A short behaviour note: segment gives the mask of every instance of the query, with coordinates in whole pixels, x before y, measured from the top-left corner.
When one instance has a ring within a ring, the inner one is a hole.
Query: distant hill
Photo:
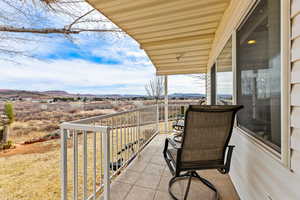
[[[88,97],[109,98],[117,98],[115,99],[122,98],[146,97],[146,95],[123,94],[105,94],[101,95],[89,94],[74,94],[59,90],[41,91],[34,91],[18,90],[0,89],[0,98],[33,98],[33,99],[37,98],[41,98],[62,97]],[[172,93],[174,94],[169,94],[169,97],[174,98],[201,98],[206,96],[204,94],[192,93]]]
[[[46,91],[40,92],[38,93],[44,94],[50,96],[63,97],[61,96],[65,97],[72,96],[76,96],[65,91],[56,90],[52,90],[50,91]]]
[[[4,89],[0,89],[0,97],[4,97],[9,98],[7,97],[14,98],[40,98],[47,97],[47,95],[39,92],[34,91],[18,90],[12,90]]]

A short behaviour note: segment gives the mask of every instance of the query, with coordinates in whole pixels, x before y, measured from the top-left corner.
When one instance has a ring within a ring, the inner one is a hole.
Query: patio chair
[[[173,177],[169,182],[169,192],[173,199],[178,200],[178,198],[173,194],[171,189],[173,184],[177,181],[183,179],[188,179],[187,187],[184,196],[184,200],[186,200],[189,192],[192,178],[197,178],[205,185],[215,192],[215,199],[219,199],[219,195],[217,190],[213,184],[199,175],[195,170],[216,169],[223,174],[227,174],[230,169],[231,156],[233,151],[234,146],[228,145],[231,136],[234,123],[235,115],[244,106],[234,105],[206,106],[193,105],[187,109],[185,116],[185,125],[181,143],[177,143],[171,138],[166,138],[163,154],[167,164],[173,176]]]

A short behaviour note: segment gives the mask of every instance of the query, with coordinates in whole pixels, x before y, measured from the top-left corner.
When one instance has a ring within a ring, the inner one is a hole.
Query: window
[[[237,32],[237,103],[245,106],[244,110],[238,113],[238,126],[250,133],[278,151],[280,151],[281,141],[281,114],[280,110],[281,104],[281,79],[280,75],[281,71],[280,44],[280,0],[268,1],[270,0],[261,0],[248,18],[241,26]]]
[[[216,61],[217,68],[216,69],[216,103],[219,105],[228,105],[232,104],[233,98],[233,82],[232,61],[232,40],[230,39],[226,44],[224,48],[221,52]]]

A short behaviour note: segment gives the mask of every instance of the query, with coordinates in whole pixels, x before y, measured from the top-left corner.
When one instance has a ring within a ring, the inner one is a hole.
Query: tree
[[[145,85],[145,89],[147,93],[148,96],[154,99],[155,99],[156,103],[158,103],[158,101],[162,96],[164,87],[163,82],[164,84],[163,77],[159,76],[157,76],[150,80],[148,84]]]
[[[2,138],[1,143],[4,144],[8,142],[9,137],[11,134],[11,126],[14,121],[15,117],[14,111],[13,104],[9,102],[6,102],[4,106],[4,112],[6,119],[4,119],[3,126]]]
[[[4,0],[0,0],[0,54],[8,56],[22,55],[29,56],[32,49],[20,50],[26,43],[34,49],[36,48],[33,44],[37,45],[45,41],[47,37],[50,41],[54,34],[62,36],[72,41],[77,40],[74,36],[82,33],[91,34],[97,34],[112,33],[119,35],[123,33],[119,28],[112,24],[112,23],[83,0]]]

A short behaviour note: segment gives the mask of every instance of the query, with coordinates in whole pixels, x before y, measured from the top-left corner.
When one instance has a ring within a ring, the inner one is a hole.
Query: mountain
[[[75,96],[77,95],[71,94],[65,91],[56,90],[52,90],[50,91],[46,91],[40,92],[38,93],[44,94],[48,96],[63,97],[68,97]]]
[[[31,98],[36,99],[41,98],[62,97],[88,97],[93,98],[91,97],[98,98],[117,98],[115,99],[122,98],[146,97],[146,95],[123,94],[105,94],[101,95],[89,94],[74,94],[59,90],[41,91],[36,91],[16,90],[4,89],[0,89],[0,98]],[[169,95],[169,97],[174,98],[201,98],[206,96],[204,94],[192,93],[174,93]]]
[[[1,89],[0,90],[0,97],[9,98],[44,98],[48,96],[39,92],[34,91],[18,90]]]

